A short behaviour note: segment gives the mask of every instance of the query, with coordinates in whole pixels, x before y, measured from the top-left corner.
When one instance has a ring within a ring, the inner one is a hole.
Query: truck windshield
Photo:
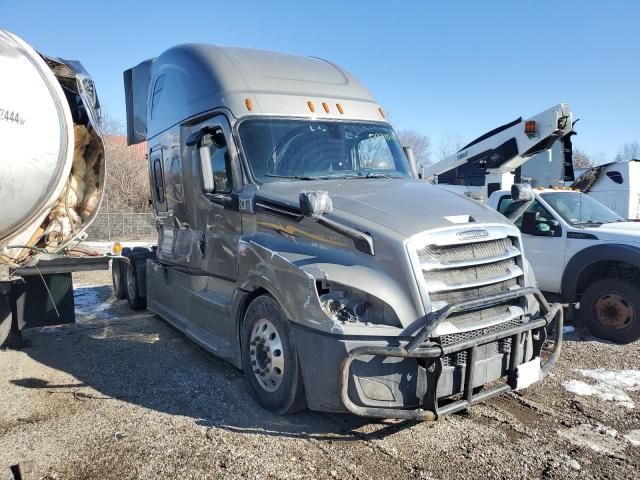
[[[624,221],[624,219],[604,205],[591,197],[583,193],[568,192],[541,193],[542,198],[567,222],[573,225],[596,225],[608,223]]]
[[[271,182],[289,179],[308,180],[339,178],[409,178],[408,162],[392,128],[385,124],[291,119],[247,119],[239,125],[239,133],[245,155],[253,175],[260,182]]]

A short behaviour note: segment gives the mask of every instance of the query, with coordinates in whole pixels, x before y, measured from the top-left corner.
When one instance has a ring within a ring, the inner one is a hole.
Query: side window
[[[509,195],[503,195],[500,199],[498,203],[497,209],[501,214],[506,216],[511,210],[510,208],[513,203],[513,201]]]
[[[162,163],[160,158],[155,158],[153,162],[153,168],[154,188],[156,201],[162,205],[165,201],[165,196],[164,183],[162,171]]]
[[[210,147],[211,163],[215,187],[215,193],[224,194],[230,193],[233,189],[231,159],[228,148],[224,139],[221,139],[213,142]]]

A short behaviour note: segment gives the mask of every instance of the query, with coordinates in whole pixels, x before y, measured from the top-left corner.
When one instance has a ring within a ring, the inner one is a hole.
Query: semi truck
[[[96,215],[101,201],[105,175],[104,149],[100,127],[100,106],[93,81],[80,62],[50,57],[39,53],[16,35],[0,29],[0,147],[0,261],[0,346],[20,344],[20,331],[25,328],[75,321],[71,271],[92,269],[108,269],[109,257],[88,252],[77,245]]]
[[[476,202],[414,178],[411,151],[404,152],[382,107],[355,77],[334,63],[316,58],[242,48],[191,44],[177,46],[124,72],[128,144],[148,141],[148,165],[158,236],[157,249],[134,248],[116,266],[123,276],[113,275],[133,308],[148,308],[208,350],[243,370],[251,390],[262,407],[283,415],[305,408],[375,417],[432,420],[515,388],[522,389],[541,380],[560,355],[563,314],[559,304],[548,304],[538,289],[524,253],[519,231],[499,214]],[[553,341],[547,356],[541,349],[550,334]]]
[[[571,188],[577,189],[601,202],[624,218],[635,221],[640,221],[640,159],[634,159],[627,161],[613,162],[596,166],[585,171],[571,184]]]

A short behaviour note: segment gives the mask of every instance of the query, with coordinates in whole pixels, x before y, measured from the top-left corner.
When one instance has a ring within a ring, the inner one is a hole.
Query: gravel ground
[[[31,346],[21,351],[0,352],[0,480],[9,466],[25,460],[34,460],[42,479],[213,478],[410,478],[440,479],[465,477],[494,478],[640,478],[640,342],[624,346],[610,344],[591,338],[567,337],[560,362],[542,384],[531,388],[522,396],[509,393],[433,423],[381,422],[343,415],[306,412],[288,417],[277,417],[259,408],[252,399],[240,371],[207,354],[150,312],[131,313],[124,302],[111,299],[110,272],[90,272],[76,276],[77,324],[27,331]]]

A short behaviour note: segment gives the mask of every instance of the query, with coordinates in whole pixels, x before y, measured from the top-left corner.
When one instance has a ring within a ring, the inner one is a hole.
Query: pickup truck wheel
[[[140,296],[139,285],[137,275],[136,262],[135,258],[131,256],[128,263],[122,262],[122,264],[126,269],[126,296],[129,306],[133,310],[140,310],[146,308],[146,297]]]
[[[4,296],[0,296],[0,347],[4,346],[11,332],[12,320],[12,313],[10,304],[7,297],[3,295]]]
[[[580,314],[584,323],[594,335],[613,342],[625,344],[640,338],[640,291],[638,287],[618,279],[604,279],[593,283],[583,293],[580,303]]]
[[[245,375],[258,402],[263,408],[281,415],[294,413],[305,408],[304,388],[297,353],[287,319],[277,302],[270,295],[262,295],[253,300],[246,311],[242,327],[242,357]]]

